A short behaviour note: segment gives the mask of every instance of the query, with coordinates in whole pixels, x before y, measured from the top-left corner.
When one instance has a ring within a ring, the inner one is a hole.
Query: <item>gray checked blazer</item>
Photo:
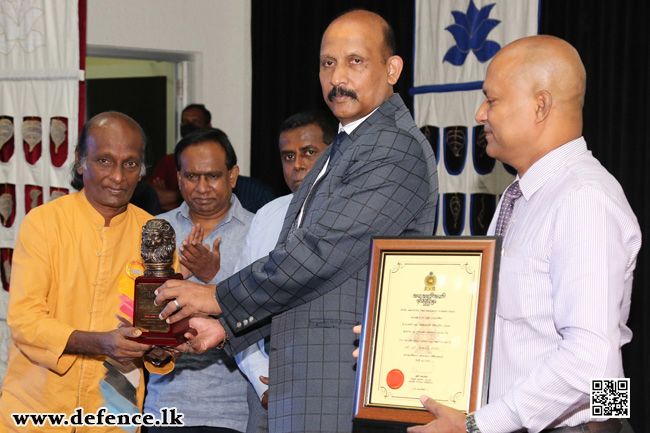
[[[325,174],[314,186],[305,209],[301,225],[288,240],[288,233],[312,185],[325,164],[330,152],[324,151],[295,194],[290,205],[277,246],[268,256],[257,261],[217,286],[217,298],[223,311],[220,320],[229,335],[228,352],[236,353],[266,336],[271,336],[269,414],[270,432],[351,432],[356,360],[350,355],[359,341],[350,329],[361,321],[365,297],[371,236],[417,236],[432,235],[438,187],[435,156],[425,138],[418,129],[399,95],[395,94],[361,124],[345,139],[332,157]]]

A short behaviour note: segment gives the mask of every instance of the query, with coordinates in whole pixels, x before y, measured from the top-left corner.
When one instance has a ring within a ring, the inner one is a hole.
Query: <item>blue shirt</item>
[[[186,426],[211,426],[228,428],[245,432],[248,418],[247,387],[246,379],[239,370],[234,360],[226,355],[224,351],[211,350],[199,355],[185,354],[176,360],[174,370],[166,375],[151,374],[147,385],[144,412],[159,416],[159,410],[163,407],[176,407],[184,416],[183,420]],[[205,237],[203,244],[212,247],[214,240],[220,236],[221,268],[210,283],[217,284],[234,273],[236,261],[244,245],[245,237],[254,215],[243,208],[234,193],[231,197],[231,207],[224,219]],[[183,202],[180,207],[156,217],[169,221],[176,233],[176,244],[178,248],[194,226],[189,214],[189,206]],[[188,280],[202,283],[195,276]]]
[[[244,248],[234,269],[238,271],[268,254],[276,246],[288,208],[294,194],[290,194],[276,199],[263,206],[255,215],[247,235]],[[259,376],[268,377],[268,356],[264,348],[264,340],[260,340],[257,344],[250,346],[235,356],[238,365],[242,372],[246,375],[261,399],[268,386],[260,381]]]

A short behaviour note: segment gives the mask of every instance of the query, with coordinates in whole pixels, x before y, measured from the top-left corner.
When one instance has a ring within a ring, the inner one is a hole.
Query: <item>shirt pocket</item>
[[[505,320],[512,321],[531,321],[535,317],[552,314],[552,294],[549,270],[549,263],[538,258],[532,257],[515,257],[501,256],[497,304],[497,315]]]

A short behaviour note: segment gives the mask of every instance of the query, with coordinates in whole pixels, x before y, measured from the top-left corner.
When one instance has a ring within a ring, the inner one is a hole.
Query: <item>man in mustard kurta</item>
[[[120,113],[110,112],[97,115],[84,126],[77,149],[72,185],[82,191],[55,200],[32,210],[23,221],[14,252],[8,318],[12,335],[8,366],[0,398],[0,431],[34,431],[33,418],[20,430],[13,414],[61,413],[70,418],[81,407],[84,413],[140,413],[143,400],[142,356],[152,347],[125,338],[140,335],[140,330],[127,326],[120,327],[120,317],[131,321],[133,304],[133,280],[142,269],[140,251],[142,226],[153,216],[128,203],[138,181],[144,173],[144,133],[133,119]],[[137,427],[99,427],[77,426],[76,432],[136,431]],[[53,427],[46,421],[39,431],[75,431],[75,426]]]

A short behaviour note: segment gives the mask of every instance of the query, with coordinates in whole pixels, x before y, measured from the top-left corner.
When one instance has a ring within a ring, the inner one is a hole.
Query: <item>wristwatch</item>
[[[481,432],[476,423],[474,413],[471,413],[466,416],[466,432],[469,433],[481,433]]]

